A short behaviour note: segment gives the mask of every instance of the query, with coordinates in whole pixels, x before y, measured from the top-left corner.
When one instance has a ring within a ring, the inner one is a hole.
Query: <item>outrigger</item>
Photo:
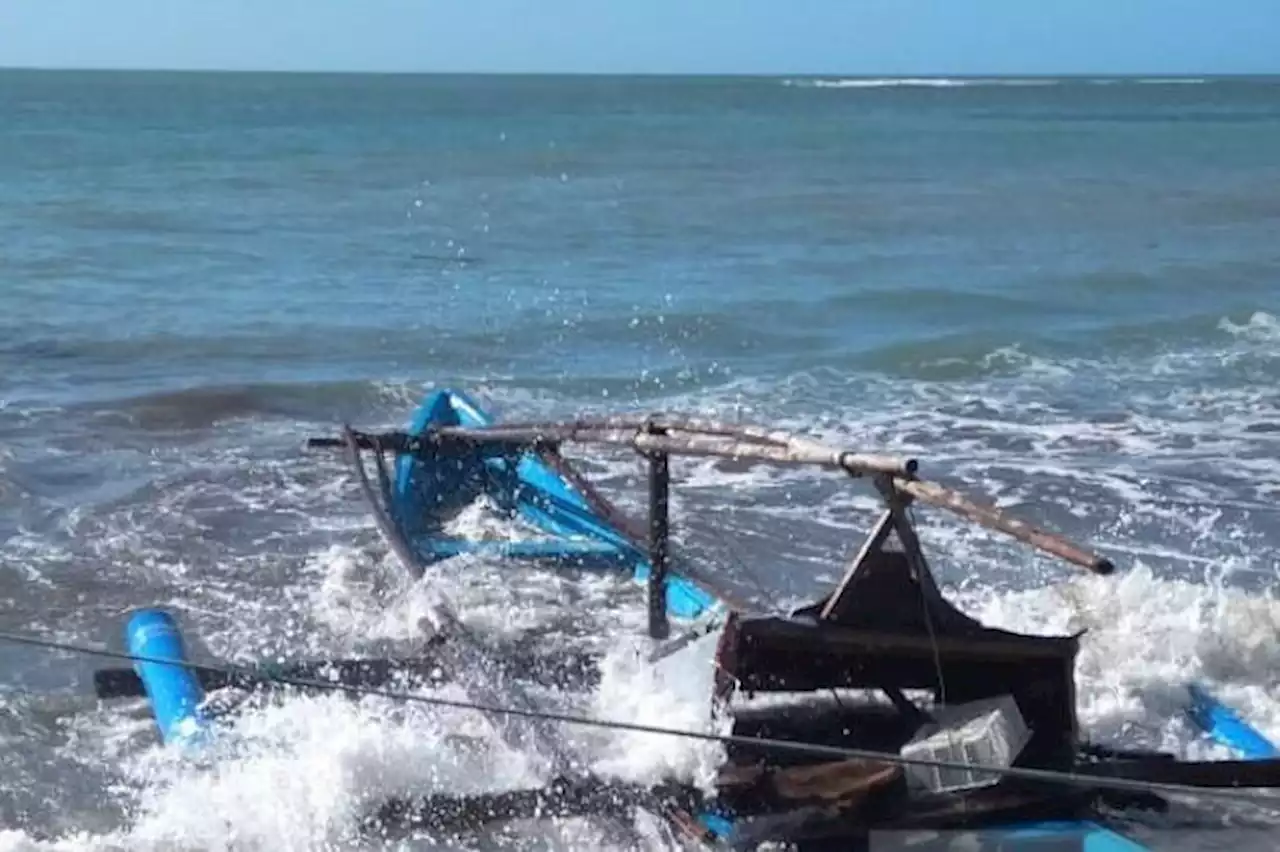
[[[459,391],[432,392],[404,432],[363,433],[344,426],[341,437],[312,439],[309,446],[345,448],[384,539],[415,577],[436,561],[476,551],[514,560],[550,560],[590,570],[623,570],[647,588],[648,626],[655,660],[718,630],[713,712],[732,719],[732,736],[712,796],[676,782],[645,789],[580,774],[572,749],[549,722],[530,727],[493,717],[513,745],[540,750],[551,759],[553,781],[539,789],[389,802],[369,819],[382,830],[392,823],[466,830],[488,821],[563,814],[626,814],[641,806],[657,812],[687,840],[708,846],[750,848],[771,840],[806,848],[876,848],[876,838],[893,838],[913,849],[942,848],[963,836],[968,848],[1072,848],[1112,852],[1146,848],[1106,827],[1099,806],[1161,808],[1165,802],[1136,782],[1185,788],[1280,787],[1280,751],[1198,685],[1188,685],[1188,716],[1208,734],[1240,752],[1239,761],[1183,762],[1161,752],[1116,750],[1082,741],[1076,714],[1074,672],[1081,634],[1038,637],[987,627],[953,607],[940,593],[907,510],[913,503],[942,508],[1098,575],[1113,573],[1111,560],[918,476],[918,463],[836,449],[772,430],[665,415],[500,424]],[[870,480],[884,501],[883,512],[831,593],[786,615],[753,613],[707,575],[670,552],[670,457],[709,456],[781,465],[811,465]],[[532,678],[562,685],[592,683],[595,661],[579,655],[532,657],[474,636],[442,605],[438,614],[447,629],[415,660],[308,662],[228,675],[224,667],[188,663],[174,620],[158,609],[135,612],[125,633],[135,669],[98,672],[99,696],[148,695],[163,739],[183,742],[212,735],[219,723],[203,706],[206,690],[230,683],[247,686],[315,676],[366,686],[405,670],[467,677],[467,690],[482,704],[538,709],[519,684]],[[630,447],[649,461],[648,525],[633,523],[567,462],[560,449],[573,444]],[[447,520],[481,496],[544,534],[526,541],[474,541],[446,534]],[[824,706],[811,700],[746,706],[761,692],[832,697]],[[824,754],[802,754],[801,745],[827,747]]]

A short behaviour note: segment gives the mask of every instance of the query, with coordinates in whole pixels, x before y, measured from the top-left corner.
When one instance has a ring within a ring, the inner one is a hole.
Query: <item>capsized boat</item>
[[[1101,808],[1162,808],[1164,800],[1143,785],[1174,784],[1184,788],[1280,787],[1280,759],[1266,739],[1201,686],[1188,688],[1188,716],[1212,736],[1240,751],[1242,760],[1185,763],[1166,754],[1105,748],[1081,740],[1076,714],[1074,672],[1080,636],[1033,636],[987,627],[953,607],[940,593],[907,510],[914,503],[943,508],[1100,575],[1115,570],[1110,560],[919,477],[916,462],[839,450],[770,430],[664,415],[501,425],[459,391],[431,393],[404,432],[362,433],[345,426],[340,438],[312,439],[311,447],[345,447],[379,529],[406,568],[418,576],[431,564],[466,551],[624,572],[646,587],[654,659],[672,653],[692,638],[717,630],[715,712],[731,717],[733,736],[712,797],[675,782],[645,790],[579,774],[556,727],[543,726],[529,746],[562,756],[555,780],[542,789],[388,803],[371,817],[371,825],[471,826],[495,819],[649,808],[694,843],[747,849],[772,840],[810,848],[997,848],[1033,848],[1051,839],[1054,849],[1135,850],[1145,848],[1107,827]],[[691,567],[669,552],[670,457],[681,455],[717,456],[776,464],[817,466],[873,482],[886,507],[838,584],[827,595],[786,615],[752,612],[699,568]],[[184,742],[207,735],[220,724],[201,707],[205,687],[227,681],[225,669],[187,664],[175,623],[159,610],[136,612],[126,631],[136,670],[102,672],[99,694],[148,694],[163,737]],[[238,672],[239,683],[279,681],[326,666],[333,679],[365,684],[412,666],[458,676],[516,666],[517,677],[479,678],[479,700],[536,707],[517,686],[533,669],[469,635],[448,611],[442,619],[458,628],[433,640],[428,660],[304,662],[264,672]],[[570,465],[560,453],[567,443],[629,447],[649,460],[649,520],[643,527],[629,520]],[[481,495],[542,533],[527,541],[476,542],[447,534],[448,519]],[[543,662],[543,676],[590,679],[591,659]],[[760,695],[808,697],[752,705]]]

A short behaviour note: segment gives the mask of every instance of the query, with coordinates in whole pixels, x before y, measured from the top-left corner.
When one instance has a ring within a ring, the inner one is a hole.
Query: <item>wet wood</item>
[[[790,803],[839,801],[849,805],[855,804],[873,791],[887,787],[903,777],[903,767],[897,764],[853,759],[826,763],[779,768],[762,765],[730,765],[722,769],[717,779],[717,787],[720,794],[756,795],[768,800]]]
[[[1185,762],[1154,757],[1083,765],[1076,770],[1082,774],[1110,778],[1117,778],[1209,788],[1280,788],[1280,759]]]
[[[918,801],[908,810],[877,821],[875,827],[881,830],[899,830],[917,828],[959,828],[983,825],[997,826],[1008,821],[1076,818],[1089,812],[1089,805],[1097,791],[1082,788],[1008,785],[1001,785]]]
[[[1078,646],[1076,637],[1050,637],[1015,634],[990,628],[974,636],[939,635],[935,637],[907,634],[896,631],[866,630],[848,627],[808,624],[783,617],[762,616],[749,620],[751,643],[794,651],[806,664],[813,654],[880,656],[912,659],[921,658],[932,660],[939,653],[962,660],[983,661],[1013,661],[1030,659],[1071,657]],[[736,629],[745,630],[741,622]]]
[[[892,511],[884,511],[865,541],[836,588],[831,595],[819,614],[821,620],[837,619],[843,607],[846,592],[866,560],[868,555],[880,549],[892,528],[893,516]]]
[[[654,810],[675,823],[686,822],[687,809],[701,798],[692,788],[679,785],[657,788],[613,782],[594,776],[558,777],[544,787],[464,795],[437,794],[393,799],[384,803],[364,819],[362,827],[365,833],[383,834],[389,830],[426,829],[451,832],[471,832],[493,823],[513,820],[584,816],[609,816],[626,820],[637,807]]]
[[[900,476],[912,476],[918,467],[916,460],[851,452],[782,434],[718,424],[684,422],[687,429],[656,416],[651,420],[579,421],[539,424],[511,424],[482,428],[442,427],[431,434],[442,439],[507,443],[525,441],[534,446],[576,443],[628,446],[642,452],[662,452],[675,455],[716,456],[739,460],[757,460],[782,464],[812,465],[840,469],[854,476],[885,474]],[[651,424],[664,428],[667,434],[657,435],[642,431]]]
[[[669,503],[670,491],[670,476],[669,457],[662,452],[650,455],[649,490],[649,532],[648,541],[649,575],[647,588],[649,638],[656,640],[666,640],[670,634],[670,624],[667,611],[668,556],[670,545]]]
[[[980,504],[954,490],[915,477],[917,460],[851,452],[759,426],[729,424],[671,415],[585,419],[542,423],[511,423],[480,428],[441,427],[419,437],[397,432],[375,435],[349,432],[340,440],[310,439],[309,447],[353,445],[364,449],[377,448],[414,453],[431,444],[452,441],[484,443],[510,451],[532,450],[549,459],[557,459],[560,445],[567,442],[626,447],[642,453],[712,457],[785,465],[810,465],[845,471],[850,476],[891,477],[893,491],[925,504],[948,511],[988,529],[996,530],[1066,561],[1099,574],[1109,574],[1115,569],[1111,560],[991,506]],[[575,484],[593,504],[599,503],[597,494],[577,476]],[[629,522],[623,528],[634,541],[639,530]]]
[[[1002,532],[1014,538],[1083,568],[1104,575],[1112,573],[1115,567],[1109,559],[1087,551],[1062,537],[1038,528],[1027,522],[1013,518],[993,506],[983,506],[956,492],[936,484],[922,480],[895,478],[893,484],[895,489],[909,495],[914,499],[932,506],[945,509],[984,527]]]
[[[195,673],[202,688],[207,692],[230,687],[240,689],[306,689],[331,690],[336,686],[357,689],[381,688],[403,679],[428,681],[435,686],[452,681],[456,673],[444,666],[445,659],[431,650],[450,638],[440,633],[416,656],[409,658],[303,660],[279,664],[259,664],[248,667],[231,667],[226,664],[192,664],[185,667]],[[586,653],[531,651],[513,646],[495,648],[495,662],[504,678],[527,681],[559,689],[589,689],[599,685],[599,659]],[[102,700],[145,696],[145,688],[135,671],[127,666],[97,669],[93,676],[95,695]],[[312,681],[314,685],[284,682],[282,678],[288,681]]]

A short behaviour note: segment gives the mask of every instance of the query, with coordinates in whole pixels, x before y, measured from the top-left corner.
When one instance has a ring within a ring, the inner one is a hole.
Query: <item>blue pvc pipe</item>
[[[195,738],[205,730],[209,720],[199,708],[205,696],[194,671],[179,665],[135,660],[134,667],[145,688],[162,739],[165,743],[186,742]],[[132,656],[158,660],[171,660],[177,663],[187,662],[183,639],[175,621],[169,614],[159,609],[136,610],[128,621],[125,637],[128,650]]]
[[[1241,753],[1246,759],[1257,760],[1280,758],[1280,750],[1258,731],[1246,722],[1230,708],[1223,704],[1201,686],[1192,683],[1186,685],[1192,701],[1186,711],[1194,724],[1216,741]]]

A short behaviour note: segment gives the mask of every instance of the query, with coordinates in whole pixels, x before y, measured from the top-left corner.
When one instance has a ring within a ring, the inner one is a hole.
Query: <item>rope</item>
[[[210,665],[164,658],[137,655],[1,631],[0,642],[136,663],[140,662],[186,668],[197,666],[253,682],[345,693],[360,697],[380,697],[396,701],[549,721],[594,728],[677,737],[692,740],[843,760],[866,760],[953,770],[985,772],[1010,777],[1090,788],[1223,799],[1254,804],[1280,814],[1280,802],[1259,793],[1248,793],[1238,788],[1205,788],[1188,785],[1109,777],[1036,768],[987,766],[972,763],[908,757],[894,753],[768,738],[708,733],[546,711],[529,710],[384,689],[357,687],[334,682],[269,674],[246,667],[226,664]]]

